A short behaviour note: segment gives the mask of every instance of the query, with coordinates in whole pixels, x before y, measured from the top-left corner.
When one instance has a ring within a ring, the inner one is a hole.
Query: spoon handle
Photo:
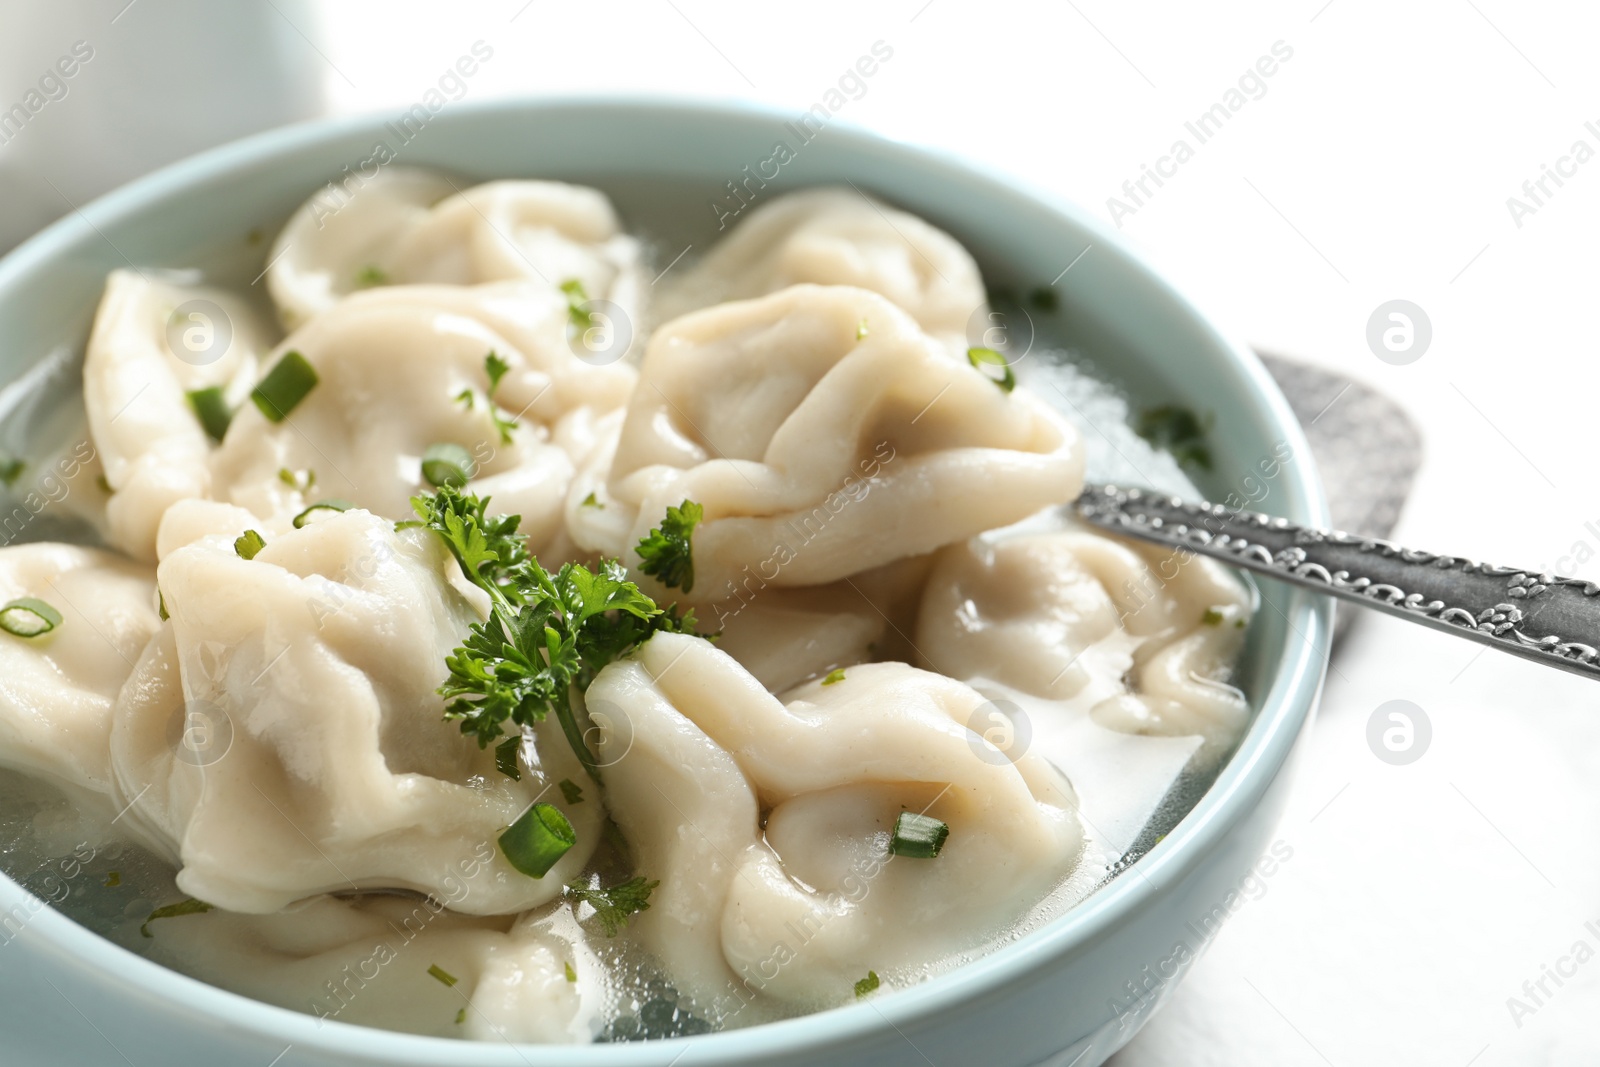
[[[1576,674],[1600,676],[1600,584],[1409,549],[1382,540],[1298,526],[1285,519],[1133,489],[1088,485],[1074,505],[1079,519],[1109,531],[1204,555],[1241,568],[1338,597]]]

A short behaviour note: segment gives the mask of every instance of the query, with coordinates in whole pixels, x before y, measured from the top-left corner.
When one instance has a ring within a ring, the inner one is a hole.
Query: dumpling
[[[633,932],[701,1011],[726,1012],[759,995],[812,1008],[851,1000],[853,983],[872,969],[889,979],[983,942],[1036,905],[1076,862],[1084,840],[1071,788],[1044,760],[1024,754],[1014,761],[966,727],[968,717],[985,699],[961,683],[893,662],[855,666],[833,683],[811,682],[779,699],[713,645],[690,636],[661,634],[632,657],[604,669],[586,694],[588,710],[611,724],[599,745],[612,813],[634,849],[639,871],[661,881],[650,910],[633,919]],[[898,818],[906,810],[946,822],[949,837],[932,860],[892,856],[887,849]]]
[[[170,619],[147,648],[116,704],[112,754],[119,793],[129,808],[126,821],[152,847],[181,866],[177,884],[187,894],[231,911],[270,912],[317,893],[399,887],[439,896],[457,879],[469,887],[456,909],[471,914],[508,914],[549,901],[583,868],[600,835],[600,805],[542,798],[565,809],[579,841],[542,880],[513,870],[495,846],[499,833],[558,781],[585,773],[553,724],[540,726],[520,782],[499,774],[494,757],[443,719],[444,702],[434,691],[445,675],[445,658],[487,605],[465,594],[457,565],[434,536],[357,510],[329,515],[268,541],[251,560],[240,557],[232,541],[249,514],[213,503],[188,501],[169,512],[158,578]]]
[[[566,979],[569,964],[584,972],[592,964],[587,952],[549,930],[550,920],[466,917],[446,909],[467,889],[463,882],[438,900],[373,895],[348,901],[319,896],[271,916],[214,911],[150,924],[152,956],[211,984],[319,1018],[429,1036],[536,1043],[589,1042],[597,999],[590,986]],[[432,967],[456,981],[451,986],[429,972]]]
[[[595,189],[551,181],[496,181],[465,189],[441,175],[418,169],[387,168],[352,191],[323,189],[301,207],[276,240],[268,272],[269,287],[288,326],[297,326],[334,306],[344,297],[365,287],[415,283],[468,285],[520,279],[567,302],[559,287],[576,281],[587,300],[608,302],[621,310],[630,331],[639,314],[639,242],[623,233],[609,199]]]
[[[1171,735],[1200,734],[1216,740],[1231,740],[1249,713],[1242,693],[1225,683],[1241,645],[1250,610],[1249,592],[1221,566],[1204,557],[1129,545],[1091,532],[1070,531],[977,538],[939,552],[922,600],[915,642],[925,667],[971,682],[993,681],[1039,697],[1066,701],[1086,688],[1098,659],[1084,652],[1101,648],[1131,684],[1097,700],[1091,714],[1103,725],[1126,732]]]
[[[113,702],[159,623],[153,570],[98,550],[58,544],[36,543],[0,549],[0,606],[25,597],[42,600],[62,616],[56,628],[33,638],[0,631],[0,765],[49,780],[87,801],[87,794],[105,800],[96,807],[108,807],[114,789],[109,756]]]
[[[269,345],[264,329],[242,300],[217,290],[153,280],[128,269],[110,273],[84,358],[84,397],[89,429],[112,494],[106,506],[110,544],[139,559],[153,562],[156,531],[163,513],[176,500],[207,496],[210,486],[208,461],[213,445],[187,394],[217,387],[230,407],[242,403],[256,382],[259,356]]]
[[[410,497],[425,487],[421,462],[430,445],[453,444],[466,450],[475,469],[469,491],[493,497],[497,511],[519,514],[536,550],[559,531],[573,464],[566,451],[551,441],[552,426],[579,406],[603,409],[621,404],[635,375],[626,366],[586,366],[567,349],[564,334],[567,313],[562,300],[511,285],[467,289],[438,286],[395,287],[352,297],[287,338],[275,358],[297,351],[311,366],[319,380],[282,421],[274,422],[252,403],[240,407],[213,462],[215,496],[282,523],[317,500],[342,499],[391,518],[410,517]],[[487,356],[492,352],[508,366],[491,402]]]
[[[952,350],[964,352],[969,343],[969,323],[988,324],[988,307],[980,270],[966,249],[952,237],[918,217],[885,204],[849,187],[820,187],[783,196],[753,210],[682,279],[671,299],[679,312],[724,301],[766,295],[796,284],[846,285],[870,290],[886,297]]]
[[[339,186],[330,183],[304,203],[280,232],[269,254],[266,285],[285,325],[292,329],[331,307],[351,292],[391,280],[384,268],[399,237],[428,216],[431,206],[454,193],[456,187],[444,177],[419,168],[388,166],[369,178],[352,176]]]
[[[905,557],[918,555],[1075,498],[1081,486],[1084,456],[1074,429],[1023,390],[1007,392],[974,368],[950,361],[916,324],[882,297],[859,289],[800,285],[766,297],[684,316],[658,330],[650,342],[612,463],[607,507],[628,507],[636,517],[625,543],[605,546],[614,555],[628,550],[675,505],[688,498],[702,505],[705,517],[693,534],[694,598],[703,602],[728,598],[749,584],[794,586],[827,583]]]

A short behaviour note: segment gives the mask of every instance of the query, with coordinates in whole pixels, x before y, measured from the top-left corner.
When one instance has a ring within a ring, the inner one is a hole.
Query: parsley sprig
[[[618,561],[602,561],[595,570],[569,562],[550,574],[529,554],[515,515],[488,516],[488,500],[448,485],[412,498],[421,525],[439,534],[468,579],[488,594],[492,605],[488,619],[472,626],[466,641],[445,659],[449,676],[438,691],[450,700],[445,715],[461,721],[461,731],[485,746],[501,741],[507,720],[519,727],[534,725],[553,713],[590,777],[599,782],[598,765],[584,741],[571,704],[572,688],[585,689],[601,669],[659,631],[694,633],[694,613],[661,608],[630,581]]]
[[[625,926],[632,915],[650,909],[649,898],[654,889],[660,885],[659,881],[647,880],[642,876],[637,876],[610,887],[588,886],[580,882],[569,883],[565,888],[566,895],[576,903],[588,903],[594,910],[596,919],[601,923],[606,937],[613,937]]]
[[[660,525],[650,530],[637,547],[642,572],[656,577],[668,588],[680,588],[686,593],[693,590],[694,570],[691,539],[693,531],[703,517],[703,505],[685,499],[679,506],[668,507]]]

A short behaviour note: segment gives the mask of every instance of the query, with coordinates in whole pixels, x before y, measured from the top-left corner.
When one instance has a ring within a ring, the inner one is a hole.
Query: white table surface
[[[1239,112],[1122,225],[1124,234],[1222,326],[1247,341],[1354,375],[1399,399],[1424,428],[1427,457],[1396,537],[1406,543],[1599,578],[1600,497],[1591,490],[1597,378],[1594,316],[1600,212],[1600,158],[1586,163],[1518,226],[1506,202],[1581,139],[1600,152],[1600,74],[1591,57],[1600,15],[1577,5],[1486,0],[1306,0],[1218,4],[936,0],[768,5],[700,0],[566,3],[518,0],[442,5],[381,0],[323,0],[302,30],[333,112],[406,107],[478,39],[495,50],[467,90],[470,98],[625,90],[753,100],[804,111],[879,39],[895,53],[840,117],[887,134],[952,150],[1108,214],[1107,199],[1156,159],[1261,56],[1282,40],[1294,53]],[[1364,618],[1338,657],[1280,837],[1294,855],[1232,920],[1163,1011],[1114,1062],[1120,1067],[1583,1064],[1600,1057],[1600,836],[1600,688],[1394,620]],[[1394,297],[1420,304],[1434,327],[1430,350],[1406,367],[1381,363],[1364,341],[1368,315]],[[1433,743],[1417,763],[1390,767],[1368,750],[1365,727],[1376,707],[1394,698],[1414,701],[1432,720]],[[1557,964],[1570,973],[1534,1002],[1523,989]],[[120,21],[161,18],[166,0],[137,0]],[[112,26],[98,47],[116,48]]]

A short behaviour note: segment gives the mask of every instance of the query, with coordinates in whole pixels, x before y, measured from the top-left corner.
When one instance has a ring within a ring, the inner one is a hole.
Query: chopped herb
[[[836,668],[828,673],[821,683],[824,686],[832,685],[844,680],[846,675],[845,669],[841,668]]]
[[[604,506],[597,499],[595,492],[591,491],[581,503],[580,507],[587,507],[600,508]]]
[[[219,443],[223,440],[234,414],[221,388],[215,386],[187,392],[187,399],[205,433],[215,442]]]
[[[114,493],[114,490],[103,472],[96,476],[96,485],[107,495]]]
[[[206,913],[214,910],[214,905],[195,899],[187,899],[178,903],[155,909],[140,927],[141,936],[152,939],[153,935],[149,929],[150,923],[163,919]]]
[[[1235,620],[1235,628],[1240,629],[1245,629],[1247,624],[1245,618],[1241,617]]]
[[[246,238],[248,244],[253,246],[258,245],[264,240],[264,236],[261,230],[257,228],[249,231]]]
[[[253,560],[260,550],[266,546],[263,536],[256,530],[250,529],[235,539],[234,546],[236,553],[245,560]]]
[[[1034,289],[1028,294],[1028,302],[1035,309],[1043,312],[1050,313],[1057,311],[1059,306],[1059,299],[1057,291],[1053,287],[1042,286]]]
[[[1211,626],[1220,626],[1225,617],[1222,612],[1214,608],[1207,608],[1203,613],[1200,621],[1202,625]]]
[[[361,269],[357,274],[355,283],[357,288],[365,288],[384,285],[388,283],[389,277],[386,272],[376,265],[369,264]]]
[[[854,983],[854,989],[855,995],[858,999],[864,997],[878,989],[881,983],[878,975],[873,970],[869,970],[865,978],[861,979]]]
[[[327,499],[312,504],[296,515],[292,522],[293,527],[297,529],[304,528],[309,521],[312,513],[319,511],[343,512],[354,508],[355,504],[347,500],[337,499]]]
[[[967,354],[969,364],[996,384],[1003,392],[1011,393],[1016,385],[1016,380],[1013,370],[1003,354],[994,349],[985,347],[968,347]],[[982,368],[986,366],[1000,366],[1003,370],[1003,377],[995,378]]]
[[[474,466],[472,458],[467,449],[455,443],[440,443],[428,446],[423,455],[421,463],[422,477],[435,488],[445,485],[462,486],[469,480]]]
[[[316,474],[314,470],[294,471],[284,467],[279,470],[278,477],[281,482],[302,493],[309,491],[316,484]]]
[[[19,458],[9,457],[0,460],[0,481],[8,488],[13,487],[26,470],[26,462]]]
[[[268,420],[275,423],[282,422],[319,382],[316,372],[302,354],[295,350],[289,350],[258,384],[252,392],[251,397],[257,407]]]
[[[864,316],[859,322],[857,327],[856,334],[857,340],[867,339],[869,333],[868,328],[868,321]]]
[[[436,964],[431,964],[427,973],[441,983],[448,987],[453,987],[458,983],[458,979]]]
[[[1188,408],[1175,405],[1164,405],[1146,410],[1139,415],[1134,427],[1136,433],[1154,447],[1169,452],[1181,467],[1211,470],[1212,456],[1205,439],[1210,426],[1209,416],[1203,420]]]
[[[521,772],[518,759],[522,738],[519,732],[517,736],[509,737],[495,747],[495,760],[497,768],[501,773],[515,781],[521,781]]]
[[[897,818],[889,850],[891,854],[911,858],[931,859],[938,856],[949,834],[948,824],[932,817],[903,810]]]
[[[170,617],[169,613],[164,601],[164,596],[158,588],[158,616],[161,621],[167,621]]]
[[[458,1010],[455,1019],[456,1025],[461,1025],[465,1023],[468,1016],[467,1008],[462,1008]]]
[[[580,332],[586,331],[594,326],[593,316],[584,306],[588,301],[588,296],[580,280],[571,278],[560,286],[561,291],[567,296],[569,322],[572,328]]]
[[[603,560],[593,572],[580,564],[565,564],[552,575],[528,554],[517,515],[486,516],[487,499],[448,486],[412,499],[422,525],[438,534],[455,557],[467,579],[490,595],[490,615],[484,622],[473,624],[464,643],[445,660],[449,675],[438,691],[451,700],[445,715],[461,720],[461,730],[486,746],[504,736],[504,722],[531,727],[553,712],[587,772],[598,781],[598,769],[578,727],[569,698],[573,685],[584,690],[600,669],[659,631],[694,633],[693,612],[664,611],[627,579],[624,569],[615,560]]]
[[[703,506],[690,500],[684,500],[678,507],[668,507],[662,523],[641,540],[636,550],[641,560],[640,569],[643,573],[657,577],[668,588],[680,588],[686,593],[693,590],[694,574],[691,538],[694,528],[703,519]]]
[[[454,399],[457,403],[461,403],[468,410],[472,410],[475,405],[475,392],[469,387],[458,393]]]
[[[565,962],[564,967],[566,980],[570,983],[576,983],[577,979],[577,973],[570,962]]]
[[[507,418],[498,408],[495,403],[495,395],[502,380],[510,369],[510,365],[491,350],[485,357],[485,372],[489,382],[489,388],[486,395],[486,401],[491,418],[500,437],[502,443],[510,443],[517,421],[515,417]]]
[[[120,872],[113,870],[108,873],[103,885],[108,888],[115,888],[120,886],[122,881]]]
[[[522,873],[534,878],[542,878],[576,842],[575,831],[563,813],[551,804],[535,803],[498,838],[501,850],[513,867]]]
[[[627,923],[630,916],[650,908],[649,897],[660,881],[648,881],[641,875],[607,888],[596,886],[591,888],[579,882],[568,883],[566,894],[577,903],[587,903],[592,907],[607,937],[614,937]]]
[[[11,601],[0,608],[0,628],[17,637],[28,638],[36,637],[52,631],[63,622],[63,618],[57,610],[43,600],[31,597],[24,597]]]
[[[583,802],[583,791],[577,784],[568,779],[563,779],[557,784],[567,805],[574,805]]]

